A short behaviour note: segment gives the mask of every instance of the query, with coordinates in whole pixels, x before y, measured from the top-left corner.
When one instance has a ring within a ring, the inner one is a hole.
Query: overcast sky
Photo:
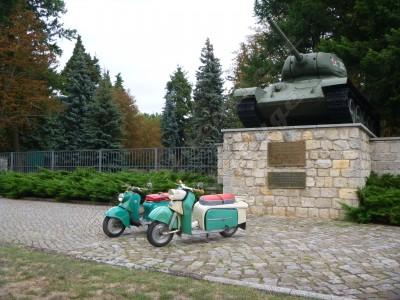
[[[253,16],[253,8],[254,0],[119,0],[115,1],[107,0],[64,0],[68,11],[63,17],[64,27],[75,29],[82,37],[84,45],[89,53],[98,57],[102,68],[108,69],[113,77],[120,71],[126,86],[135,97],[140,111],[150,113],[161,112],[164,105],[165,86],[172,72],[180,65],[187,71],[190,82],[195,85],[195,73],[200,64],[199,60],[201,51],[208,36],[214,46],[215,55],[221,60],[225,78],[232,66],[232,61],[239,46],[253,30],[256,20]],[[59,43],[64,52],[59,64],[63,66],[72,54],[74,42],[64,40]]]

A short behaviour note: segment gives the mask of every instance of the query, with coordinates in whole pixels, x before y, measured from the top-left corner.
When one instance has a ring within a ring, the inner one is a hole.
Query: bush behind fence
[[[14,152],[0,153],[0,171],[35,172],[41,169],[72,171],[78,168],[91,168],[103,172],[114,172],[126,170],[147,170],[145,171],[164,169],[178,171],[186,171],[204,173],[202,174],[216,175],[217,171],[217,146],[212,146],[208,147],[191,147],[169,148],[142,148],[138,149],[94,150],[56,151]]]

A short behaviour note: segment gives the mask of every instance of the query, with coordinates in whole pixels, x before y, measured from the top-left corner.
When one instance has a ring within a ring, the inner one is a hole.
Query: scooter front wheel
[[[169,228],[167,224],[161,222],[155,221],[150,224],[147,231],[147,238],[150,244],[151,244],[156,247],[162,247],[168,244],[172,239],[174,234],[173,233],[169,234],[164,234],[169,231]]]
[[[111,217],[106,216],[103,221],[103,230],[106,235],[111,238],[120,236],[124,231],[125,230],[125,226],[124,225],[119,219]]]
[[[220,235],[224,237],[229,237],[233,236],[236,232],[238,228],[238,226],[231,228],[226,228],[224,231],[220,232]]]

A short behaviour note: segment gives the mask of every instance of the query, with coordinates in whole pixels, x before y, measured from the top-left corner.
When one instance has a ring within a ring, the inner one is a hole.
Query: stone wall
[[[221,175],[223,179],[224,192],[232,192],[249,204],[251,213],[256,215],[269,214],[283,216],[315,217],[335,219],[342,216],[341,202],[353,205],[358,205],[356,190],[365,184],[365,179],[371,172],[371,152],[369,142],[371,134],[364,126],[357,124],[342,125],[298,126],[286,127],[224,130],[224,139],[222,157]],[[301,168],[295,167],[276,168],[268,166],[268,143],[300,141],[305,140],[306,150],[306,166]],[[274,171],[286,172],[291,171],[301,171],[306,172],[306,187],[301,189],[273,189],[268,186],[267,179],[267,173]]]
[[[378,174],[389,173],[396,174],[400,174],[400,138],[374,138],[370,140],[371,150],[372,170]]]

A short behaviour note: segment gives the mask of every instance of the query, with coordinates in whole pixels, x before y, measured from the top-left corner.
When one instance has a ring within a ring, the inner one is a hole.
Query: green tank
[[[258,87],[238,89],[234,91],[234,96],[239,98],[237,109],[238,116],[245,127],[310,125],[347,123],[362,123],[377,135],[379,130],[377,118],[368,102],[360,92],[356,89],[347,76],[346,68],[342,60],[334,54],[321,52],[309,53],[300,53],[272,19],[268,18],[270,25],[286,42],[291,50],[292,55],[287,57],[281,73],[281,81],[270,85],[264,88]]]

